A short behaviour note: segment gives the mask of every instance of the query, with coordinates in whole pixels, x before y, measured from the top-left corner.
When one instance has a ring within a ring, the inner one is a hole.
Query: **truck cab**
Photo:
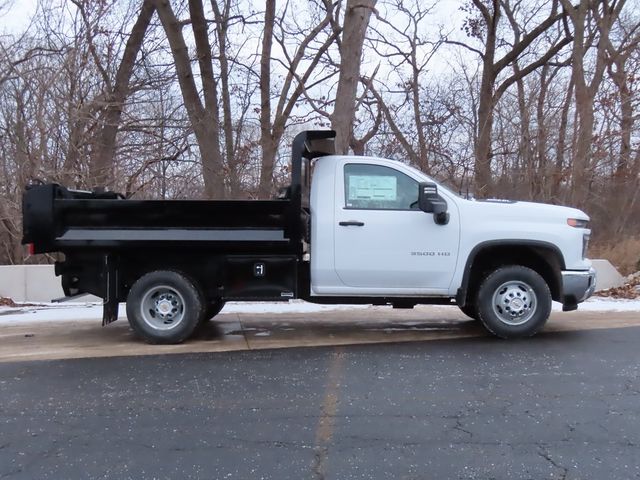
[[[455,275],[461,236],[461,220],[454,194],[433,183],[439,197],[446,206],[447,222],[437,223],[433,215],[419,209],[419,190],[421,183],[433,181],[419,172],[399,162],[369,157],[341,156],[327,156],[319,159],[315,166],[311,192],[311,230],[312,234],[311,271],[311,291],[313,295],[356,296],[400,295],[405,296],[449,296],[451,284]]]

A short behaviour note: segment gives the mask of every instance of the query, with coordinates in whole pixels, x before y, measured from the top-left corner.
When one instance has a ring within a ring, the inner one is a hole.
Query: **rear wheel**
[[[155,271],[144,275],[134,283],[128,295],[126,307],[128,319],[131,327],[137,335],[148,343],[159,344],[175,344],[183,342],[192,334],[203,316],[205,309],[202,294],[192,280],[180,273],[173,271]]]
[[[512,265],[498,268],[486,277],[482,282],[478,291],[476,303],[478,307],[478,318],[491,333],[502,338],[515,338],[531,336],[538,332],[545,324],[550,314],[552,301],[550,290],[544,279],[535,271],[527,267]]]

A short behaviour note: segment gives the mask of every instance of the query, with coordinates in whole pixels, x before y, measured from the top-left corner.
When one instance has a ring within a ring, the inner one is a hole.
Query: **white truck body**
[[[407,195],[417,191],[419,182],[435,182],[425,174],[400,162],[370,157],[332,155],[319,158],[315,163],[311,193],[311,295],[316,296],[426,296],[455,297],[462,284],[465,267],[474,249],[487,242],[516,243],[520,242],[537,243],[552,246],[560,252],[564,262],[563,271],[592,274],[590,261],[584,257],[583,246],[590,233],[589,229],[572,227],[566,221],[571,218],[586,221],[590,219],[584,212],[570,207],[524,202],[478,201],[465,199],[439,185],[438,193],[448,204],[449,222],[445,225],[436,224],[432,215],[416,209],[350,208],[345,181],[345,168],[349,165],[369,165],[388,168],[411,179],[415,184]],[[340,222],[359,222],[363,225],[340,226]],[[396,195],[404,195],[396,184]]]

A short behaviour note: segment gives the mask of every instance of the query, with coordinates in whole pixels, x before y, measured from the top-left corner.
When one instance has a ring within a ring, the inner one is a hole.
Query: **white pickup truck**
[[[400,309],[428,303],[457,305],[466,315],[481,322],[491,333],[504,338],[531,336],[541,329],[550,315],[552,299],[562,303],[565,310],[573,310],[594,292],[595,273],[585,255],[590,233],[587,214],[573,208],[535,203],[464,199],[406,163],[386,159],[332,154],[334,131],[307,131],[297,135],[292,147],[292,182],[276,199],[267,201],[138,201],[110,192],[77,192],[54,184],[31,186],[26,190],[23,201],[24,242],[36,253],[61,251],[66,259],[55,266],[67,296],[92,293],[105,299],[103,324],[117,319],[118,302],[127,302],[127,315],[134,332],[151,343],[178,343],[189,337],[198,325],[218,313],[226,301],[260,300],[281,301],[298,298],[317,303],[389,304]]]

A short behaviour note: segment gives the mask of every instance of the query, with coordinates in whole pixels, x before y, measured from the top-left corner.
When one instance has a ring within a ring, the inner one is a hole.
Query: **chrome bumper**
[[[595,290],[596,282],[596,273],[595,269],[591,268],[587,271],[562,271],[562,296],[563,310],[576,310],[577,304],[582,302],[591,296]]]

